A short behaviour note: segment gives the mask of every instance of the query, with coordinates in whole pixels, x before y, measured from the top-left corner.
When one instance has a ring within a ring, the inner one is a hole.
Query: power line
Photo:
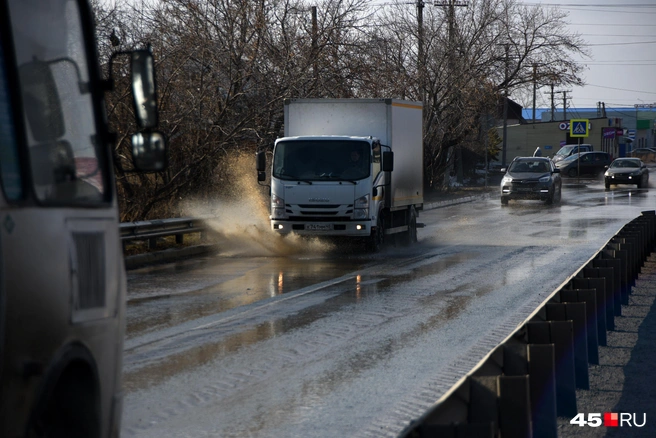
[[[620,8],[627,8],[634,7],[641,8],[645,7],[648,8],[652,8],[656,7],[656,5],[652,4],[615,4],[611,5],[607,4],[594,4],[564,3],[560,4],[552,3],[545,3],[541,2],[537,3],[527,2],[521,2],[520,0],[519,4],[529,5],[534,6],[546,6],[569,7],[597,7]]]
[[[585,86],[586,86],[609,89],[621,91],[626,91],[640,93],[651,94],[655,94],[656,96],[656,92],[647,91],[635,90],[618,88],[612,87],[602,86],[591,84],[585,84]]]
[[[614,27],[612,26],[619,27],[656,27],[656,24],[635,24],[629,23],[625,24],[615,23],[569,23],[570,25],[579,26],[584,26],[607,27]]]
[[[580,36],[584,36],[603,37],[656,37],[656,34],[651,35],[639,34],[580,34]]]
[[[656,43],[656,41],[643,41],[641,42],[634,42],[614,43],[610,43],[590,44],[583,44],[583,46],[611,46],[626,45],[647,44],[652,44]]]

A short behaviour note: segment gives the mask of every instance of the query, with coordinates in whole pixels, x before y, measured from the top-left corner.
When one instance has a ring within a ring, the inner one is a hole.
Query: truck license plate
[[[309,231],[329,231],[332,229],[331,225],[327,224],[306,224],[306,225],[305,229]]]

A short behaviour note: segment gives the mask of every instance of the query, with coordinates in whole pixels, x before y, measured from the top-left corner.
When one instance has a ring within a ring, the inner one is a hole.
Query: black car
[[[554,165],[550,158],[546,157],[516,157],[510,164],[503,177],[500,185],[501,199],[501,204],[507,204],[510,199],[529,199],[542,200],[549,204],[560,201],[562,184],[560,172]]]
[[[649,178],[649,171],[643,161],[637,158],[617,158],[609,165],[604,175],[605,188],[609,189],[612,184],[635,184],[639,188],[647,187]]]
[[[571,177],[575,177],[581,175],[588,175],[597,176],[602,174],[612,161],[609,153],[593,151],[579,154],[574,154],[557,163],[556,166],[562,174]]]

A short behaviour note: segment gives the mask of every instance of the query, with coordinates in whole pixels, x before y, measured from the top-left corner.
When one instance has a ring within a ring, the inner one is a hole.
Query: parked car
[[[628,154],[630,157],[637,158],[641,159],[643,162],[648,161],[656,161],[656,149],[652,148],[637,148],[632,151]]]
[[[556,163],[555,165],[560,171],[564,175],[571,177],[575,177],[581,175],[586,175],[597,176],[603,174],[607,166],[609,166],[612,160],[609,153],[605,152],[596,151],[592,152],[588,152],[572,155]]]
[[[635,184],[639,188],[647,187],[649,178],[649,170],[642,160],[635,158],[617,158],[609,165],[604,175],[604,180],[606,189],[609,189],[612,184]]]
[[[542,200],[549,204],[560,201],[561,197],[562,182],[560,172],[554,165],[551,159],[547,157],[515,157],[507,169],[502,169],[505,173],[502,179],[500,187],[501,197],[501,203],[505,205],[512,199],[527,199]]]
[[[590,144],[580,144],[582,145],[574,144],[562,146],[560,150],[556,153],[552,159],[554,163],[558,163],[558,162],[567,158],[574,154],[578,154],[580,149],[581,153],[593,151],[594,147]]]

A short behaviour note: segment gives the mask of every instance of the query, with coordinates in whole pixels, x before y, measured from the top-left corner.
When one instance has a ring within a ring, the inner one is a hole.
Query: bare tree
[[[170,167],[165,173],[150,175],[136,174],[131,170],[128,134],[134,131],[126,62],[116,62],[116,91],[108,100],[108,114],[119,139],[114,156],[123,221],[178,214],[180,198],[210,198],[223,191],[228,171],[225,158],[237,153],[250,153],[271,143],[283,132],[282,99],[309,97],[386,97],[424,101],[425,185],[440,188],[464,151],[481,152],[481,115],[494,113],[502,90],[519,93],[534,84],[533,66],[537,64],[541,83],[547,78],[562,85],[580,83],[581,68],[571,57],[584,53],[578,36],[565,32],[565,16],[560,10],[520,5],[511,0],[470,0],[465,8],[427,7],[421,10],[415,5],[370,5],[364,0],[326,0],[310,8],[298,0],[162,0],[102,9],[101,3],[94,4],[103,60],[116,50],[152,45],[157,64],[161,128],[170,140]]]

